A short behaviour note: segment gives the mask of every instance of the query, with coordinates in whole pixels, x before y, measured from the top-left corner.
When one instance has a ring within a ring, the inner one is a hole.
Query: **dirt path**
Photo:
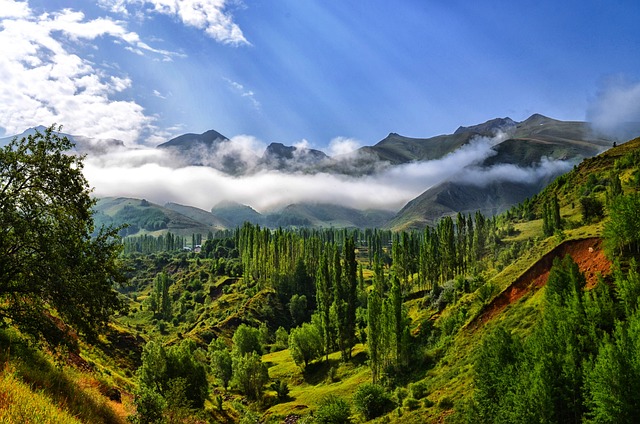
[[[474,330],[483,324],[492,319],[501,312],[510,304],[515,302],[531,291],[535,291],[546,284],[551,266],[555,258],[563,258],[567,255],[571,256],[578,265],[581,272],[585,275],[587,282],[587,288],[592,288],[596,283],[599,275],[608,275],[611,271],[611,263],[605,256],[600,238],[590,238],[586,239],[566,241],[556,247],[528,269],[507,288],[491,301],[477,317],[468,324],[468,328]]]

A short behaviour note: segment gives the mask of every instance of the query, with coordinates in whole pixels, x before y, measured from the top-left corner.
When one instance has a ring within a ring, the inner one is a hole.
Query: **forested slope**
[[[109,324],[93,328],[79,325],[66,305],[46,304],[39,322],[56,326],[71,342],[54,357],[25,340],[39,341],[41,336],[14,318],[2,318],[9,329],[2,332],[3,382],[19,381],[0,404],[0,413],[10,413],[28,400],[22,381],[51,394],[46,381],[68,381],[63,393],[95,393],[96,398],[78,397],[77,405],[47,393],[45,402],[84,422],[122,422],[126,417],[137,422],[413,422],[627,422],[632,416],[638,390],[628,390],[640,376],[635,357],[638,347],[637,327],[639,230],[640,142],[638,138],[582,163],[534,197],[491,219],[478,212],[448,217],[421,231],[395,232],[376,230],[273,230],[250,224],[202,240],[202,250],[187,252],[164,236],[160,243],[150,235],[144,244],[125,241],[126,254],[106,257],[119,268],[102,284],[104,298],[94,296],[84,304],[111,306],[111,310],[89,309]],[[88,246],[102,240],[91,252],[117,252],[114,229],[106,239],[83,238]],[[3,295],[5,309],[13,306],[12,295]],[[126,280],[116,296],[111,283]],[[59,362],[58,375],[46,363]],[[82,306],[85,296],[72,299]],[[85,405],[92,413],[78,413]]]

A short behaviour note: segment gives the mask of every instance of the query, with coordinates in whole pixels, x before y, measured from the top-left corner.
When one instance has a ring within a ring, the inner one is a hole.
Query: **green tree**
[[[118,256],[122,248],[116,230],[100,230],[94,236],[93,209],[94,202],[90,195],[91,190],[82,172],[83,158],[69,152],[73,145],[66,137],[60,137],[53,126],[22,139],[14,139],[0,150],[0,272],[0,320],[9,320],[25,333],[54,345],[70,340],[65,330],[51,319],[52,314],[60,317],[80,334],[93,339],[115,313],[127,310],[113,287],[126,281]]]
[[[214,376],[216,378],[222,383],[223,388],[227,389],[232,377],[232,358],[230,352],[226,349],[221,349],[219,350],[215,350],[211,355],[211,369]]]
[[[209,389],[205,365],[197,359],[196,346],[192,340],[184,340],[179,344],[166,349],[159,343],[151,341],[144,347],[142,355],[142,364],[138,371],[140,384],[154,390],[166,399],[170,393],[175,394],[172,388],[175,384],[171,383],[177,379],[185,379],[185,396],[190,405],[195,408],[202,408],[207,397]]]
[[[358,412],[362,414],[367,421],[380,416],[390,410],[392,406],[392,402],[389,394],[384,389],[384,388],[376,384],[365,383],[359,386],[353,396],[353,401],[354,407]]]
[[[256,352],[252,352],[244,355],[235,354],[232,359],[233,377],[232,382],[240,391],[253,400],[259,400],[262,396],[264,390],[264,386],[268,381],[269,378],[267,366],[261,361],[261,357]]]
[[[335,395],[327,395],[320,400],[320,404],[315,414],[315,421],[322,424],[349,424],[351,421],[351,407],[348,402],[339,396]]]
[[[605,245],[607,253],[613,258],[616,254],[622,254],[627,253],[636,254],[640,253],[640,193],[618,196],[614,198],[609,207],[609,219],[606,223],[604,229]]]
[[[305,323],[300,327],[293,328],[290,333],[288,342],[291,355],[297,365],[306,368],[309,362],[321,356],[322,354],[322,338],[316,326],[310,323]]]
[[[623,311],[626,317],[631,317],[638,308],[638,303],[640,299],[640,275],[637,270],[637,263],[634,257],[632,258],[629,264],[629,269],[626,277],[621,270],[619,264],[616,265],[614,273],[615,277],[615,290]]]
[[[331,276],[328,263],[328,257],[327,248],[321,255],[316,276],[316,301],[323,341],[323,349],[327,359],[332,343],[332,330],[330,312],[332,301],[332,291]]]
[[[260,342],[260,333],[258,329],[249,326],[243,323],[238,326],[233,336],[234,350],[237,354],[242,355],[253,352],[261,355],[263,352],[262,346]]]
[[[160,394],[153,390],[145,386],[141,386],[135,393],[134,399],[134,403],[136,407],[136,413],[133,418],[133,422],[141,424],[152,424],[162,422],[163,418],[163,412],[166,406],[166,402]]]
[[[171,320],[172,314],[172,302],[169,293],[169,288],[172,282],[168,275],[164,271],[158,274],[157,274],[154,287],[154,292],[152,296],[155,298],[156,313],[163,319],[168,321]]]
[[[275,337],[275,345],[274,347],[279,350],[283,350],[288,348],[288,339],[289,335],[286,329],[282,327],[280,327],[276,330]]]
[[[369,364],[372,371],[372,382],[377,383],[381,373],[382,357],[381,347],[382,341],[382,300],[381,295],[375,286],[369,294],[367,304],[367,337],[369,356]]]
[[[594,196],[592,195],[590,196],[584,196],[580,198],[580,204],[582,216],[583,223],[588,224],[595,221],[602,219],[604,215],[604,206],[602,202]]]
[[[305,295],[294,294],[290,299],[289,308],[290,314],[292,318],[294,325],[299,325],[307,319],[309,312],[307,303],[307,299]]]
[[[640,317],[636,311],[629,319],[628,325],[618,321],[612,338],[607,337],[601,345],[593,365],[586,374],[585,381],[585,402],[587,409],[585,423],[624,423],[637,421],[637,410],[640,400]]]
[[[483,338],[481,346],[475,359],[474,372],[475,370],[474,383],[475,387],[474,400],[477,404],[478,414],[475,421],[488,423],[493,421],[500,413],[503,399],[507,396],[513,384],[517,365],[522,348],[518,341],[503,327],[498,327]]]
[[[319,406],[315,414],[315,419],[318,423],[325,424],[347,424],[351,422],[350,415],[351,417],[351,409],[349,403],[344,399],[336,395],[327,395],[320,400]]]

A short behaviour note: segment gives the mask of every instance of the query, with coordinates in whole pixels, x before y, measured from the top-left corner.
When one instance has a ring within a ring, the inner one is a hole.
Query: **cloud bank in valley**
[[[491,148],[505,137],[477,138],[456,151],[437,160],[410,163],[392,167],[385,167],[370,175],[354,176],[324,172],[312,173],[291,173],[264,169],[240,176],[231,176],[208,166],[179,166],[170,152],[151,148],[116,148],[106,154],[89,155],[85,161],[85,173],[97,197],[116,196],[143,198],[156,203],[174,202],[198,207],[207,210],[221,201],[230,200],[249,205],[262,212],[301,202],[333,203],[361,209],[377,209],[398,210],[429,187],[450,179],[474,183],[498,179],[525,182],[548,174],[567,170],[570,165],[556,161],[544,161],[540,165],[525,169],[507,165],[497,165],[488,169],[476,167],[485,159],[496,153]],[[258,157],[264,149],[264,144],[251,137],[241,136],[232,139],[224,151],[240,152],[247,157]],[[357,152],[346,155],[356,159]]]

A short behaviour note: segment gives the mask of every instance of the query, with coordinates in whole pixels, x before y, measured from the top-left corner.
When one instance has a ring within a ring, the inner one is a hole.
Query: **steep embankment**
[[[598,238],[588,238],[579,240],[568,240],[555,247],[527,270],[488,304],[478,316],[467,325],[468,328],[474,329],[490,320],[501,312],[509,305],[517,301],[529,292],[537,290],[546,284],[550,270],[556,258],[562,259],[567,255],[571,256],[578,265],[580,270],[585,276],[587,283],[587,288],[594,287],[600,275],[604,276],[609,274],[611,270],[611,263],[606,257],[602,248],[602,240]]]

